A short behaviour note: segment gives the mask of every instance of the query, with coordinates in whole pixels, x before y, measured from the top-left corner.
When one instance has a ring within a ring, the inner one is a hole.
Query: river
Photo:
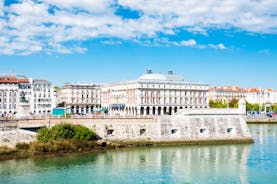
[[[129,183],[214,183],[266,183],[268,184],[277,182],[277,125],[249,125],[255,144],[229,145],[205,145],[183,146],[159,147],[154,147],[123,149],[103,153],[87,154],[79,154],[56,157],[12,160],[0,162],[0,184],[14,184],[18,183],[27,184],[50,184],[59,183],[63,184],[92,183],[116,183],[120,184]]]

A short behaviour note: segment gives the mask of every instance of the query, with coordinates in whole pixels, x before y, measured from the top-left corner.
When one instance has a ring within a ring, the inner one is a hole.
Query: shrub
[[[59,153],[74,152],[82,150],[88,150],[96,147],[96,143],[91,141],[79,141],[71,139],[72,140],[57,140],[46,142],[35,142],[31,143],[28,151],[30,155],[39,155],[53,153]]]
[[[66,123],[64,124],[60,124],[56,125],[51,128],[43,128],[38,131],[37,140],[40,142],[46,142],[56,140],[70,139],[79,140],[87,140],[87,141],[91,140],[95,140],[99,139],[99,136],[94,132],[83,126],[79,125],[74,125]]]
[[[17,148],[15,149],[21,151],[24,150],[28,150],[30,145],[26,143],[17,143],[15,148]]]

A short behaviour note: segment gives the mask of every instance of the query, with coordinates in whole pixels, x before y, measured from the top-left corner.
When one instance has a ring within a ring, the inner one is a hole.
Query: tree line
[[[209,100],[209,107],[212,108],[238,108],[238,99],[233,99],[229,102],[220,100]],[[249,111],[259,111],[260,105],[257,103],[253,103],[253,104],[246,101],[246,110]],[[269,104],[272,106],[268,108],[267,111],[273,111],[277,112],[277,104]],[[264,111],[265,105],[265,103],[261,104],[261,111]]]

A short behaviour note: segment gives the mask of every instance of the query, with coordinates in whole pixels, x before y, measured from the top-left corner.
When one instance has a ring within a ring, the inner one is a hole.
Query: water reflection
[[[40,178],[44,178],[43,183],[53,182],[57,178],[65,183],[74,183],[80,180],[80,175],[86,183],[93,177],[97,181],[117,183],[132,183],[135,181],[144,183],[175,182],[181,183],[186,182],[212,183],[232,181],[237,181],[240,183],[247,183],[247,159],[250,149],[250,145],[223,145],[219,146],[187,146],[175,147],[145,148],[113,151],[104,154],[80,155],[61,157],[19,160],[17,161],[14,160],[1,163],[0,172],[1,170],[1,179],[6,183],[22,183],[22,178],[25,178],[25,183],[35,183],[36,179]],[[12,177],[12,181],[8,179]]]
[[[253,137],[254,137],[255,141],[258,141],[259,144],[264,144],[264,145],[269,143],[269,140],[274,142],[270,142],[272,144],[276,144],[277,139],[272,139],[272,137],[276,137],[277,135],[277,125],[275,124],[262,124],[260,125],[249,125],[249,128]]]

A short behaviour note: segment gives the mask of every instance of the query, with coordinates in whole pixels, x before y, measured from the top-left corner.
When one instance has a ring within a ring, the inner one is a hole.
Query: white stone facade
[[[4,76],[0,78],[0,115],[3,117],[17,117],[22,115],[20,114],[25,114],[24,118],[25,117],[31,115],[31,114],[36,115],[50,115],[55,104],[54,91],[53,87],[49,81],[43,80],[35,80],[29,79],[24,76]]]
[[[51,114],[53,109],[56,105],[54,92],[54,88],[52,84],[48,81],[44,80],[32,80],[32,84],[31,86],[32,90],[31,109],[32,114],[37,115],[49,115]]]
[[[15,114],[17,106],[16,108],[16,106],[18,102],[18,84],[16,83],[0,83],[0,112],[1,116],[10,115],[11,115]]]
[[[14,117],[18,110],[18,104],[23,102],[26,105],[30,105],[31,94],[30,81],[24,76],[3,76],[1,77],[0,78],[0,116],[3,117]]]
[[[229,102],[233,99],[239,100],[242,99],[246,99],[246,90],[242,88],[235,86],[222,86],[218,87],[214,87],[209,89],[209,91],[208,96],[210,100],[216,101],[220,101]]]
[[[97,109],[98,111],[101,107],[101,86],[99,85],[86,83],[74,84],[70,84],[66,83],[58,93],[58,103],[64,103],[67,109],[67,112],[73,114],[93,114]]]
[[[246,98],[247,102],[254,104],[255,103],[259,104],[268,103],[277,103],[277,90],[268,89],[254,88],[250,88],[252,89],[247,89],[247,93]]]
[[[102,90],[102,106],[109,109],[109,114],[114,115],[127,115],[131,116],[140,115],[172,115],[181,109],[190,108],[208,108],[208,98],[207,100],[208,85],[194,82],[185,81],[182,76],[173,75],[173,71],[169,71],[168,74],[153,74],[151,70],[147,70],[147,73],[136,80],[116,83],[112,83],[103,87]]]
[[[222,101],[229,102],[233,99],[237,99],[238,100],[243,99],[252,104],[256,103],[258,104],[269,103],[274,104],[272,103],[277,103],[277,90],[270,89],[256,88],[242,88],[235,86],[222,86],[218,87],[214,87],[209,89],[209,91],[208,95],[210,100],[218,101],[218,100]]]

